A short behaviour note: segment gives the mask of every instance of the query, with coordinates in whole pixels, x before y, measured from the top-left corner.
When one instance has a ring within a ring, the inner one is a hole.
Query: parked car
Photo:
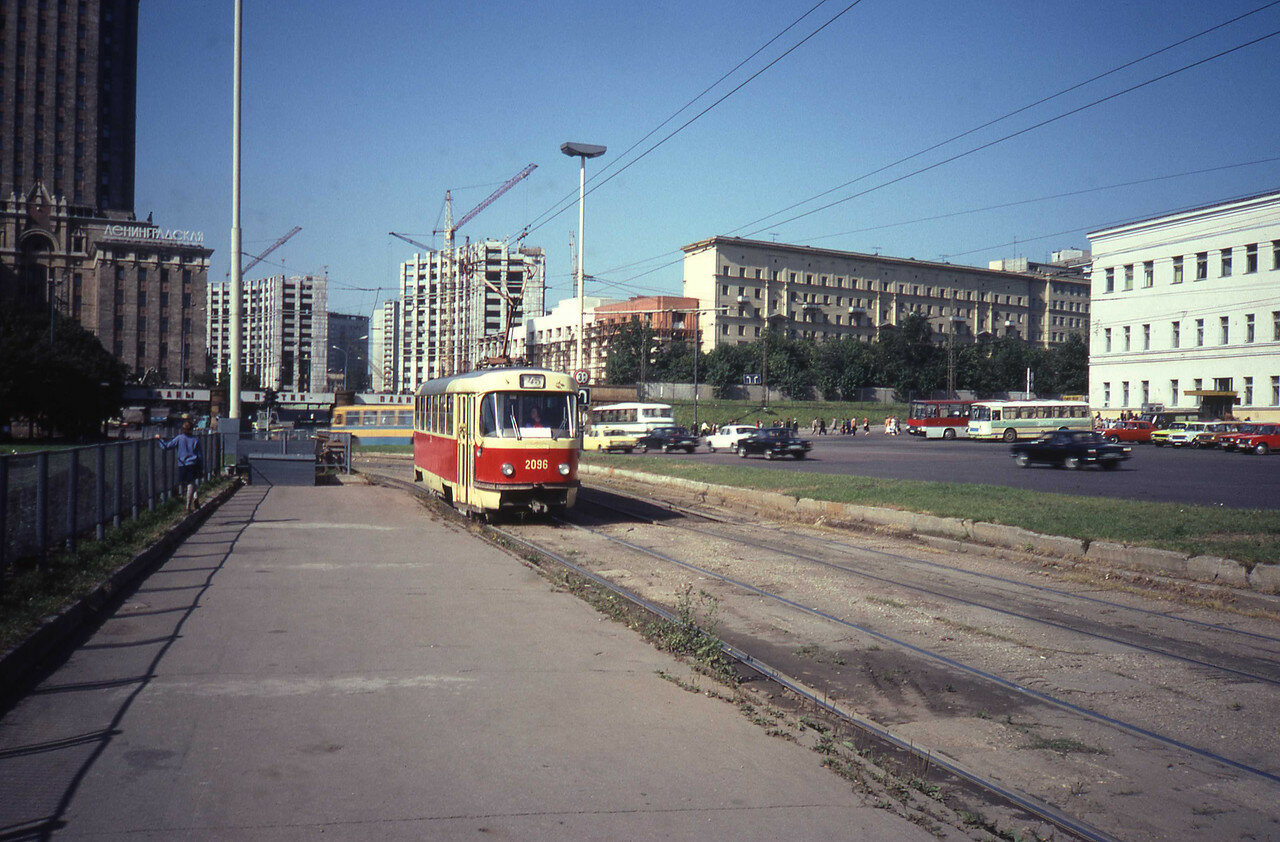
[[[1219,438],[1219,447],[1225,451],[1229,451],[1236,450],[1240,439],[1252,434],[1262,425],[1251,423],[1240,423],[1234,432],[1222,434]]]
[[[638,445],[640,435],[620,430],[604,429],[595,429],[583,435],[583,450],[595,450],[607,452],[622,452],[631,453]]]
[[[737,454],[744,459],[749,455],[763,455],[768,459],[773,459],[779,456],[790,456],[796,459],[804,459],[812,447],[811,442],[793,435],[789,429],[781,427],[759,429],[751,435],[737,442]]]
[[[651,449],[660,449],[665,453],[673,450],[682,449],[689,453],[693,453],[700,443],[700,438],[690,433],[685,427],[677,426],[668,426],[655,428],[637,439],[637,445],[643,452],[647,452]]]
[[[753,425],[735,425],[731,424],[722,426],[714,433],[707,437],[708,450],[714,453],[717,449],[736,450],[737,443],[742,439],[756,433],[758,428]]]
[[[1156,427],[1153,423],[1146,421],[1115,421],[1102,431],[1102,435],[1109,441],[1113,443],[1127,442],[1132,443],[1150,443]]]
[[[1073,470],[1088,465],[1098,465],[1109,470],[1117,468],[1121,462],[1130,458],[1131,447],[1108,442],[1100,433],[1074,430],[1057,430],[1033,441],[1016,443],[1010,447],[1010,454],[1019,466],[1026,467],[1036,463],[1060,466]]]
[[[1155,430],[1152,435],[1151,443],[1158,447],[1168,444],[1168,437],[1185,429],[1189,422],[1183,421],[1176,421],[1171,423],[1166,427]]]
[[[1165,433],[1162,438],[1164,444],[1174,447],[1191,446],[1199,434],[1209,432],[1210,422],[1189,421],[1187,422],[1175,422],[1168,430],[1153,432],[1153,442],[1159,433]]]
[[[1192,448],[1218,448],[1224,435],[1238,431],[1240,425],[1235,422],[1214,422],[1209,424],[1207,430],[1196,435],[1191,443]]]
[[[1280,425],[1268,424],[1259,425],[1251,432],[1239,435],[1236,440],[1236,449],[1243,453],[1251,452],[1260,455],[1265,455],[1276,449],[1280,449]]]

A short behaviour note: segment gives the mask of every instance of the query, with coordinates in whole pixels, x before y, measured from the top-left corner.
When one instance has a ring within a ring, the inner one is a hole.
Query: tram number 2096
[[[544,470],[548,468],[548,459],[527,459],[524,466],[526,470]]]

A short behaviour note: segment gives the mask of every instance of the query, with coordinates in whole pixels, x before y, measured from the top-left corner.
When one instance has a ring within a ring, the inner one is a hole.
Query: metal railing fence
[[[91,536],[101,541],[107,528],[140,515],[180,492],[177,479],[176,450],[162,450],[157,440],[150,438],[104,443],[62,450],[0,455],[0,557],[0,588],[4,587],[10,569],[18,560],[34,558],[44,568],[53,552],[74,550],[79,539]],[[216,434],[198,433],[203,453],[201,481],[218,472],[222,460],[221,441]]]

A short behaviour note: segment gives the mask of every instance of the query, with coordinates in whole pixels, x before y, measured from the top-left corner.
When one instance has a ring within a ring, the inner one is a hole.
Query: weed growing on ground
[[[74,552],[54,554],[42,570],[32,559],[17,562],[5,574],[4,586],[0,591],[0,652],[11,648],[37,629],[45,618],[58,613],[90,592],[108,577],[153,543],[184,516],[183,502],[175,496],[152,510],[141,512],[138,518],[123,521],[119,527],[107,529],[103,541],[81,541]],[[198,496],[206,498],[219,492],[228,481],[220,478],[201,485]]]

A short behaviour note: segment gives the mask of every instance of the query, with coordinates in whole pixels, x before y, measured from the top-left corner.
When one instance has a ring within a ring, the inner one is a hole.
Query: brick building
[[[0,306],[57,310],[83,324],[137,377],[149,376],[179,384],[206,370],[205,293],[210,250],[203,246],[203,233],[169,229],[134,217],[138,0],[64,0],[60,2],[0,1]]]

